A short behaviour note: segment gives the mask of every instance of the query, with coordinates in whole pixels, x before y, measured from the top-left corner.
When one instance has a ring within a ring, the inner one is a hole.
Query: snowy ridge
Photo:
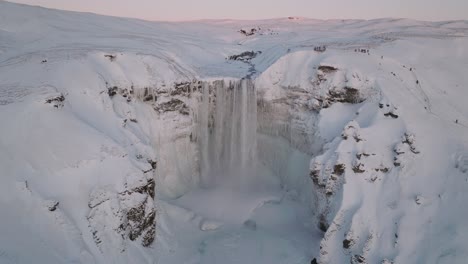
[[[250,263],[309,263],[314,258],[320,263],[464,263],[468,254],[466,249],[468,185],[468,109],[465,102],[468,95],[468,21],[426,22],[403,19],[353,20],[316,20],[304,18],[245,21],[220,20],[170,23],[145,21],[39,8],[0,1],[0,167],[3,173],[0,188],[0,263]],[[243,60],[228,59],[241,55]]]

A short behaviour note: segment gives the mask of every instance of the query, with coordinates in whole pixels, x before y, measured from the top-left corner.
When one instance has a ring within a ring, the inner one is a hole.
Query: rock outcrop
[[[156,231],[156,210],[154,205],[155,189],[155,182],[150,173],[145,173],[143,178],[136,178],[128,181],[125,185],[125,189],[121,192],[116,192],[112,190],[99,188],[94,190],[90,195],[90,199],[88,205],[91,210],[88,216],[89,227],[91,231],[96,244],[102,252],[112,250],[112,247],[118,247],[121,251],[125,251],[126,247],[127,239],[131,241],[137,241],[146,248],[154,242]]]

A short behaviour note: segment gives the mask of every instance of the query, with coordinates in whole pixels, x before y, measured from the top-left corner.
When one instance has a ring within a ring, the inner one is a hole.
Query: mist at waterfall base
[[[308,263],[318,251],[319,232],[308,220],[312,219],[311,208],[300,202],[296,193],[284,189],[279,176],[269,169],[259,157],[257,138],[257,101],[255,87],[249,80],[228,83],[216,82],[211,85],[204,85],[196,118],[198,127],[196,137],[200,149],[201,169],[199,185],[195,188],[176,200],[167,201],[164,206],[174,238],[170,246],[179,248],[171,255],[163,254],[160,260],[164,263],[249,263],[254,260],[258,263]]]

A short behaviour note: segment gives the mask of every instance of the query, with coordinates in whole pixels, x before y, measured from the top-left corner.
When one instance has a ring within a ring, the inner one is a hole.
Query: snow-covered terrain
[[[468,21],[424,22],[403,19],[355,20],[319,20],[292,18],[252,21],[215,20],[171,23],[155,22],[46,9],[0,1],[0,263],[279,263],[391,263],[465,263],[468,256],[468,109]]]

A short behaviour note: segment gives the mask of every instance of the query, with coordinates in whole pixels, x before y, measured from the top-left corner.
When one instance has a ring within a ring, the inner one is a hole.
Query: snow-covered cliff
[[[257,21],[233,21],[227,20],[172,23],[153,22],[44,9],[0,1],[0,162],[2,180],[0,187],[0,263],[251,263],[333,263],[463,263],[467,256],[466,227],[468,192],[468,108],[465,104],[468,86],[468,21],[424,22],[399,19],[324,21],[305,19],[281,19]]]

